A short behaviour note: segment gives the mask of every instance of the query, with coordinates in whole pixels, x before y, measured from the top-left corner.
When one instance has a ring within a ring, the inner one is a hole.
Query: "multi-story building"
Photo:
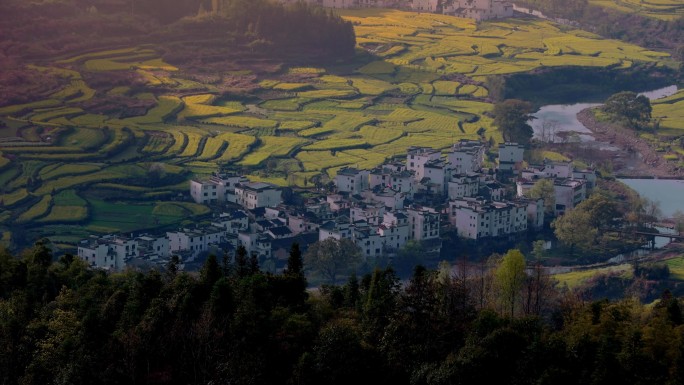
[[[350,220],[354,223],[360,220],[366,222],[371,225],[376,226],[380,225],[383,221],[385,210],[385,205],[382,203],[363,203],[359,204],[354,204],[350,209]]]
[[[446,193],[451,174],[451,165],[443,160],[434,160],[426,163],[423,167],[423,177],[419,181],[421,189],[429,194],[444,196]]]
[[[512,171],[518,168],[522,163],[524,159],[524,153],[525,149],[524,145],[519,144],[511,142],[506,142],[506,143],[499,145],[498,158],[499,166],[499,170],[504,171]]]
[[[405,165],[401,164],[389,164],[377,167],[370,172],[370,183],[369,188],[373,189],[378,186],[389,188],[395,191],[405,193],[411,198],[416,190],[416,185],[415,172],[407,170]]]
[[[349,209],[350,205],[350,201],[348,200],[346,195],[340,194],[331,194],[327,195],[326,199],[331,211],[334,213]]]
[[[465,238],[476,239],[490,237],[497,237],[509,235],[527,230],[527,204],[511,202],[493,202],[475,198],[463,198],[449,202],[449,218],[450,222],[457,230],[458,235]]]
[[[483,183],[480,187],[479,196],[483,197],[486,199],[494,201],[503,201],[506,195],[506,189],[504,185],[497,181],[493,180],[490,180]]]
[[[405,199],[407,195],[406,193],[396,191],[392,189],[388,188],[383,188],[377,187],[372,190],[368,190],[364,191],[361,195],[368,201],[373,202],[378,202],[382,204],[389,209],[402,209],[404,206]]]
[[[537,230],[541,229],[544,225],[545,214],[544,199],[540,198],[536,199],[521,198],[514,200],[518,203],[525,204],[527,213],[528,224],[528,228],[531,228]]]
[[[194,179],[190,181],[190,192],[191,196],[196,203],[205,205],[218,203],[219,199],[219,194],[218,185],[211,181],[202,181]]]
[[[112,271],[122,271],[126,266],[126,261],[138,255],[138,244],[136,240],[131,238],[120,236],[109,235],[105,236],[81,241],[78,247],[78,256],[90,266],[96,268]]]
[[[566,210],[574,208],[578,204],[585,200],[587,195],[587,180],[583,179],[553,179],[554,188],[555,210],[555,215],[560,215],[564,214]],[[521,178],[516,181],[517,196],[522,197],[526,196],[527,192],[533,187],[535,183],[543,178],[538,176],[534,179],[529,179]]]
[[[345,192],[353,194],[357,194],[369,188],[369,178],[370,172],[366,170],[358,170],[354,168],[341,168],[335,178],[335,182],[338,192]]]
[[[212,225],[216,227],[225,229],[227,234],[236,234],[247,229],[249,225],[249,218],[246,212],[242,210],[232,210],[232,211],[221,213],[218,218],[214,219]]]
[[[530,180],[534,180],[542,178],[548,179],[552,178],[565,179],[573,178],[573,167],[572,162],[560,162],[545,160],[543,165],[532,165],[521,171],[521,178]]]
[[[167,237],[169,241],[170,250],[172,254],[179,251],[190,251],[195,257],[201,253],[207,251],[211,245],[218,245],[224,241],[227,233],[225,229],[220,228],[213,226],[210,226],[199,229],[184,229],[173,232],[167,232]]]
[[[329,221],[320,226],[319,231],[319,241],[323,241],[326,239],[331,238],[340,239],[345,238],[350,239],[352,236],[353,225],[350,222],[348,217],[342,216],[333,221]]]
[[[593,189],[596,185],[597,176],[595,170],[591,169],[585,169],[581,170],[573,170],[572,175],[572,179],[585,180],[587,185],[587,190]]]
[[[434,13],[441,12],[440,0],[412,0],[412,9],[416,11],[425,12],[429,12]]]
[[[471,173],[465,174],[454,175],[448,183],[448,198],[451,200],[466,197],[474,197],[478,195],[480,187],[480,180],[482,179],[482,175],[477,173]]]
[[[160,237],[149,235],[142,235],[138,237],[137,236],[136,240],[138,244],[137,246],[138,256],[145,256],[145,257],[154,255],[163,258],[168,258],[170,255],[170,244],[168,238],[164,237]]]
[[[276,186],[271,184],[258,182],[260,183],[249,183],[239,184],[235,189],[236,202],[245,208],[249,210],[261,207],[273,207],[282,203],[281,190]]]
[[[586,199],[586,180],[564,179],[557,179],[554,181],[555,209],[556,215],[562,215],[568,210],[573,208]]]
[[[467,140],[460,140],[459,142],[453,145],[447,157],[452,169],[455,174],[464,174],[477,172],[481,171],[484,160],[484,156],[487,148],[479,141]]]
[[[498,0],[443,0],[443,13],[459,17],[470,18],[478,21],[501,18],[513,17],[513,4],[506,1]]]
[[[378,258],[384,254],[384,239],[377,231],[377,226],[370,226],[366,221],[357,221],[352,228],[352,239],[356,245],[360,248],[362,255],[366,261],[370,258]]]
[[[253,254],[261,258],[270,258],[272,255],[272,247],[273,238],[266,234],[250,232],[240,232],[238,235],[238,245],[245,247],[248,255],[252,255]]]
[[[382,224],[378,227],[378,233],[384,238],[385,252],[388,254],[394,254],[408,242],[409,238],[409,228],[408,217],[406,213],[402,211],[385,212]]]
[[[441,152],[432,148],[424,147],[409,147],[407,155],[406,166],[407,170],[415,172],[414,180],[421,181],[425,176],[425,165],[430,162],[439,161],[441,158]]]
[[[311,213],[307,212],[306,214],[294,214],[292,213],[287,216],[287,225],[294,235],[305,233],[317,232],[320,226],[319,224],[315,222],[313,217]]]
[[[208,180],[198,180],[194,179],[190,181],[190,194],[195,202],[201,204],[214,204],[222,202],[235,202],[235,189],[238,184],[249,182],[244,176],[226,174],[214,173]]]
[[[332,219],[334,215],[331,209],[331,205],[327,201],[327,196],[326,198],[316,199],[311,199],[306,202],[306,211],[314,215],[317,219],[322,220]]]
[[[434,209],[425,207],[409,207],[407,211],[409,222],[409,238],[415,240],[420,241],[439,238],[440,236],[440,223],[439,214]]]

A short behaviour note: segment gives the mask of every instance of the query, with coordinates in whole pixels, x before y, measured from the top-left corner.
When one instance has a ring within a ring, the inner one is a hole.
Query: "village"
[[[78,256],[92,267],[109,271],[121,271],[128,268],[146,270],[165,267],[172,256],[179,256],[180,268],[190,271],[197,270],[209,254],[231,256],[239,246],[258,258],[262,265],[275,272],[284,265],[292,244],[297,242],[304,251],[311,244],[331,238],[352,240],[359,248],[364,259],[371,262],[381,258],[391,261],[409,241],[418,242],[427,255],[440,257],[443,232],[455,231],[458,237],[476,241],[498,238],[514,239],[528,232],[542,229],[546,220],[544,199],[525,196],[541,180],[552,180],[554,200],[550,216],[561,215],[583,201],[596,183],[596,174],[592,169],[578,170],[569,162],[545,161],[541,164],[524,167],[524,146],[514,143],[499,144],[495,167],[484,167],[488,145],[479,141],[463,140],[454,144],[444,157],[441,151],[425,147],[410,147],[405,162],[390,162],[371,170],[344,168],[337,173],[331,191],[321,188],[299,205],[284,204],[283,188],[268,183],[250,182],[245,176],[217,172],[207,180],[190,180],[189,195],[194,202],[212,207],[213,217],[208,225],[180,229],[163,234],[118,235],[94,236],[78,243]]]
[[[479,21],[491,19],[505,18],[513,16],[514,8],[513,4],[507,1],[499,0],[277,0],[281,3],[288,4],[295,4],[301,2],[313,5],[321,6],[327,8],[345,9],[354,8],[395,8],[423,12],[444,14],[458,17],[469,18]]]

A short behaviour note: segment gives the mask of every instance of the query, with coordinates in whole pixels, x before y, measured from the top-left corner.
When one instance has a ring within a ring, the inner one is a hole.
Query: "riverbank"
[[[665,160],[657,151],[654,145],[639,137],[634,130],[623,127],[614,123],[597,121],[592,108],[588,108],[581,111],[577,114],[577,118],[584,126],[590,130],[597,141],[604,142],[617,147],[623,151],[615,151],[614,158],[620,158],[625,152],[639,155],[640,162],[632,162],[628,165],[622,166],[613,170],[614,173],[622,176],[633,177],[637,178],[646,176],[659,178],[684,177],[684,171],[676,165]],[[620,166],[620,162],[615,162],[615,165]]]

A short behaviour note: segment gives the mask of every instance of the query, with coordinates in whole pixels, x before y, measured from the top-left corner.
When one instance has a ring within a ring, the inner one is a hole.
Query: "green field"
[[[670,274],[671,278],[684,281],[684,256],[678,256],[680,257],[671,258],[664,261],[670,270]]]
[[[586,282],[591,278],[600,274],[617,273],[625,277],[631,277],[632,273],[632,264],[622,264],[619,265],[596,269],[579,270],[560,274],[553,275],[553,277],[558,283],[560,287],[566,286],[570,289],[576,288]]]
[[[232,69],[221,72],[219,76],[248,78],[252,87],[248,93],[218,87],[215,81],[204,83],[187,70],[163,62],[161,53],[147,46],[92,52],[28,68],[62,79],[62,87],[33,102],[0,107],[0,118],[13,129],[4,131],[0,143],[0,181],[2,185],[0,225],[11,226],[14,221],[50,223],[79,223],[99,232],[151,227],[182,222],[184,216],[200,214],[202,210],[163,200],[187,189],[187,178],[207,175],[221,165],[246,171],[251,179],[303,186],[315,175],[333,176],[343,166],[370,168],[404,154],[408,146],[420,145],[444,149],[462,138],[502,140],[489,115],[492,109],[486,82],[489,75],[512,74],[556,66],[627,68],[637,63],[673,66],[669,55],[539,20],[507,20],[476,23],[471,20],[433,14],[376,9],[338,11],[345,18],[354,23],[359,49],[371,52],[354,62],[326,67],[285,67],[266,73]],[[683,128],[684,94],[654,104],[654,114],[667,134]],[[138,82],[99,89],[82,74],[123,73],[127,71]],[[109,97],[136,99],[150,106],[133,112],[90,110],[88,106],[108,103]],[[169,185],[146,183],[149,179],[170,177]],[[92,197],[117,193],[124,197],[119,201]],[[674,149],[669,156],[680,157]]]
[[[209,212],[208,208],[190,203],[144,202],[138,203],[119,201],[110,202],[95,198],[88,198],[91,209],[90,217],[85,225],[87,229],[96,232],[132,231],[175,223],[195,215],[205,214]]]

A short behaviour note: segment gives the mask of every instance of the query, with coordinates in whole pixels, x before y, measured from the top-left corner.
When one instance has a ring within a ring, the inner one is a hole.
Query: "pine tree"
[[[248,268],[248,264],[247,251],[245,247],[241,245],[238,248],[235,255],[235,272],[238,278],[246,277],[249,273]]]

